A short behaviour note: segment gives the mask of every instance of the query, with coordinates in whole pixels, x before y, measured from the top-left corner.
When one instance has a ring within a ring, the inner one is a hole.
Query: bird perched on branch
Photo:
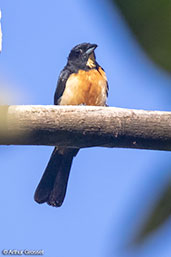
[[[106,75],[104,71],[101,66],[97,63],[94,51],[98,45],[87,43],[83,43],[74,47],[69,54],[67,64],[61,72],[57,84],[57,86],[54,97],[54,105],[82,105],[101,106],[105,106],[108,93],[108,85]],[[56,146],[54,149],[44,173],[37,188],[35,193],[34,198],[36,202],[41,203],[47,202],[49,205],[57,207],[61,206],[65,197],[68,180],[73,158],[78,153],[79,149],[59,147]]]

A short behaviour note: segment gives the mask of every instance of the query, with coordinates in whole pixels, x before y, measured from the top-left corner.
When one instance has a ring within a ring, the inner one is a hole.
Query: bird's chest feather
[[[107,92],[107,81],[105,73],[100,67],[99,70],[93,69],[92,69],[88,71],[81,70],[77,73],[75,73],[71,74],[67,81],[65,88],[65,89],[61,98],[60,105],[89,105],[102,106],[106,104]]]

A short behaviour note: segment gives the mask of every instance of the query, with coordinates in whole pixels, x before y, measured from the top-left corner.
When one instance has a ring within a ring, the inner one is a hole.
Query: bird
[[[69,54],[66,65],[60,73],[57,83],[56,90],[54,96],[54,105],[77,105],[100,106],[107,106],[106,104],[108,93],[108,83],[104,69],[96,62],[95,49],[97,48],[97,44],[85,43],[81,43],[72,48]],[[77,154],[79,150],[78,148],[68,148],[55,146],[43,175],[38,185],[34,195],[34,200],[38,203],[46,203],[51,206],[56,207],[60,207],[64,200],[66,193],[69,175],[73,159]]]

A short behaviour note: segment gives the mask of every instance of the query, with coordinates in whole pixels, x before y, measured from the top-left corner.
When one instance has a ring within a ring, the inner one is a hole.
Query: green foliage
[[[171,0],[126,0],[128,1],[122,0],[113,0],[114,3],[116,3],[125,17],[132,30],[135,34],[138,40],[148,54],[155,62],[168,71],[171,71]]]
[[[148,218],[142,229],[137,237],[135,241],[138,243],[139,242],[140,242],[147,236],[154,231],[168,219],[171,213],[171,181],[169,181],[168,185],[160,198],[157,203],[156,206],[151,213],[151,214]]]

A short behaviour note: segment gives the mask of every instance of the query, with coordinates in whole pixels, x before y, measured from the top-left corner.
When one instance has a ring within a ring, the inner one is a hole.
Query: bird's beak
[[[86,52],[89,56],[97,47],[97,45],[95,44],[91,44]]]

